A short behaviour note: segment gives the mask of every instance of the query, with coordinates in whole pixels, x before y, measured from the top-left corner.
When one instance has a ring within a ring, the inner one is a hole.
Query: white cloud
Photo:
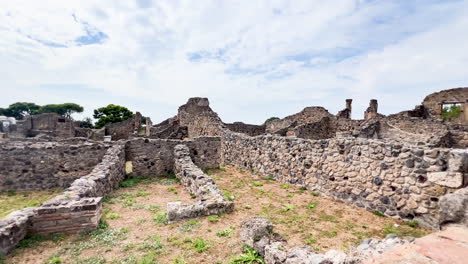
[[[141,111],[159,121],[175,113],[177,106],[183,103],[191,96],[209,96],[215,110],[227,121],[241,120],[258,123],[273,115],[284,116],[309,105],[323,105],[333,113],[343,108],[345,98],[354,98],[354,117],[360,118],[370,98],[379,98],[382,112],[389,113],[413,107],[428,93],[438,90],[467,85],[467,64],[468,20],[464,17],[468,10],[468,1],[369,1],[359,0],[315,1],[171,1],[116,1],[112,0],[90,1],[37,1],[16,0],[0,2],[0,37],[1,107],[19,101],[33,101],[41,104],[71,101],[84,105],[89,116],[93,109],[109,103],[119,103]],[[77,45],[77,39],[88,34],[87,27],[95,34],[102,31],[107,37],[99,45]],[[200,54],[199,60],[190,60],[190,55]],[[60,43],[68,48],[56,47]]]

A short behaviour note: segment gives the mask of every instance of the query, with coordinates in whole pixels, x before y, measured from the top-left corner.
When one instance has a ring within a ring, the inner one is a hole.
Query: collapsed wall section
[[[189,218],[194,218],[202,216],[215,215],[232,212],[234,208],[234,202],[225,200],[225,199],[211,177],[203,172],[203,171],[192,162],[192,158],[190,156],[190,150],[188,146],[184,145],[177,145],[174,149],[174,160],[176,177],[180,179],[182,184],[188,189],[190,193],[196,197],[199,201],[192,204],[186,204],[178,202],[169,203],[167,207],[167,215],[170,222],[176,221]]]
[[[388,143],[381,141],[352,137],[321,140],[308,140],[291,137],[265,136],[250,137],[236,133],[225,133],[222,142],[222,157],[223,163],[253,170],[261,174],[272,176],[282,182],[304,186],[310,189],[373,211],[379,211],[388,216],[398,216],[402,218],[416,218],[429,226],[437,226],[439,222],[439,200],[444,194],[453,192],[466,185],[468,154],[468,150],[432,149]]]
[[[106,145],[97,143],[69,144],[58,142],[10,142],[0,145],[0,191],[13,190],[41,190],[55,188],[63,188],[67,187],[75,180],[89,173],[101,160],[108,148]]]

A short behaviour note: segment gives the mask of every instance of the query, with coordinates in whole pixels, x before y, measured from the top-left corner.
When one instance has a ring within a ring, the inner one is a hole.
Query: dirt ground
[[[350,206],[291,185],[287,185],[255,175],[248,171],[232,167],[226,167],[208,171],[225,195],[235,202],[235,212],[217,217],[207,217],[170,224],[166,223],[165,213],[167,203],[175,201],[190,202],[194,201],[186,190],[172,178],[162,178],[155,180],[145,180],[138,183],[132,182],[125,187],[118,189],[105,199],[103,219],[108,225],[92,233],[42,238],[32,237],[6,259],[4,263],[117,263],[121,264],[128,263],[140,264],[153,263],[228,263],[242,254],[242,244],[239,237],[239,229],[241,222],[249,217],[259,215],[268,217],[274,223],[274,230],[288,240],[288,247],[308,245],[320,253],[331,249],[344,250],[359,243],[362,239],[370,237],[383,237],[389,233],[397,233],[401,235],[421,236],[430,232],[417,227],[410,227],[398,220],[382,217],[362,209]]]

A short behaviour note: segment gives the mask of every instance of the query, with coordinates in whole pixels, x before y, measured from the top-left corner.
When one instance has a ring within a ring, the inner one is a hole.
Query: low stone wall
[[[0,191],[11,190],[41,190],[55,188],[66,188],[76,179],[81,177],[87,174],[100,162],[108,147],[107,145],[96,143],[82,143],[78,144],[63,142],[19,142],[11,141],[0,145]]]
[[[27,234],[29,228],[30,222],[30,218],[35,214],[34,209],[36,208],[28,208],[16,211],[11,213],[6,217],[2,220],[0,220],[0,256],[5,255],[9,252],[16,247],[16,246]]]
[[[126,149],[127,161],[132,161],[133,172],[135,175],[142,176],[154,177],[167,174],[174,173],[174,147],[179,144],[186,144],[190,149],[190,154],[195,164],[202,169],[219,167],[220,161],[221,138],[217,137],[199,137],[189,141],[162,139],[144,139],[142,138],[129,140],[126,144]]]
[[[388,216],[397,216],[408,219],[416,218],[423,224],[435,227],[439,225],[439,200],[443,195],[453,192],[467,184],[466,179],[468,171],[468,150],[458,150],[439,148],[433,149],[389,143],[382,141],[351,137],[320,140],[308,140],[291,137],[265,136],[251,137],[236,133],[226,133],[222,141],[222,157],[223,163],[253,170],[261,174],[271,176],[282,182],[304,186],[309,189],[373,211],[378,211]]]
[[[5,219],[0,221],[0,253],[5,254],[12,250],[20,240],[24,238],[28,233],[33,233],[46,234],[59,232],[74,233],[82,231],[95,229],[98,225],[101,214],[102,203],[102,197],[116,187],[120,181],[124,179],[125,175],[125,150],[124,145],[114,145],[109,148],[102,160],[88,175],[74,181],[69,188],[59,195],[46,202],[39,207],[23,209],[9,214]]]
[[[211,177],[206,174],[191,161],[189,146],[184,145],[177,145],[174,149],[176,177],[180,179],[182,184],[188,189],[190,193],[196,197],[199,201],[193,204],[184,204],[180,202],[168,203],[167,209],[168,221],[173,222],[184,219],[210,215],[216,215],[233,212],[234,207],[234,203],[230,201],[226,201]]]

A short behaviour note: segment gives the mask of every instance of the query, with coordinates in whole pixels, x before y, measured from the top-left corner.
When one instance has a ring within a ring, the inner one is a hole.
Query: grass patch
[[[166,188],[168,189],[167,190],[170,192],[175,193],[173,194],[178,194],[178,193],[175,187],[171,186]]]
[[[234,195],[229,191],[224,191],[223,195],[224,195],[225,198],[229,201],[233,201],[234,199]]]
[[[309,209],[313,210],[314,209],[317,207],[317,203],[315,202],[311,202],[307,204],[306,208]]]
[[[324,231],[320,232],[320,236],[322,237],[331,238],[336,237],[338,233],[337,232],[336,230],[331,230],[333,231]]]
[[[32,248],[36,246],[40,243],[44,241],[52,241],[56,243],[61,241],[65,238],[66,234],[58,234],[44,235],[32,234],[34,235],[29,235],[19,242],[17,246],[19,248]]]
[[[147,177],[129,177],[119,183],[119,187],[124,188],[134,187],[136,185],[144,181],[146,181],[150,179]]]
[[[45,191],[12,191],[4,192],[0,193],[0,219],[17,210],[23,209],[23,208],[39,206],[44,202],[54,197],[59,194],[62,190],[47,190]]]
[[[194,219],[190,219],[192,220],[189,220],[182,225],[180,229],[181,232],[189,232],[197,226],[198,226],[198,221]]]
[[[220,219],[220,217],[216,215],[211,215],[213,216],[209,216],[207,217],[210,222],[214,223],[219,221]]]
[[[107,217],[107,219],[116,220],[114,219],[119,219],[120,217],[120,215],[116,214],[109,214]]]
[[[168,224],[168,220],[167,215],[166,213],[156,213],[153,217],[153,221],[157,223],[157,224],[164,225]]]
[[[405,222],[406,225],[410,227],[415,228],[419,227],[419,223],[415,220],[413,221],[411,221]]]
[[[222,231],[216,232],[216,235],[219,237],[228,237],[232,234],[233,230],[231,229],[226,229],[228,230],[224,230]]]
[[[427,235],[429,232],[425,230],[407,226],[401,225],[388,224],[383,228],[382,232],[384,236],[390,234],[395,234],[400,237],[413,237],[418,238]]]
[[[211,247],[208,243],[207,241],[202,238],[198,237],[193,242],[192,246],[194,250],[198,253],[200,253],[204,252],[210,248]]]
[[[262,183],[254,182],[253,181],[252,186],[257,187],[261,187],[264,185]]]
[[[222,172],[224,172],[227,170],[223,167],[220,167],[216,168],[212,168],[204,169],[203,172],[208,175],[211,175]]]
[[[385,217],[386,216],[382,213],[378,211],[373,211],[372,213],[377,216],[381,217]]]
[[[291,186],[287,184],[284,184],[280,185],[280,188],[285,189],[289,189],[290,187]]]

